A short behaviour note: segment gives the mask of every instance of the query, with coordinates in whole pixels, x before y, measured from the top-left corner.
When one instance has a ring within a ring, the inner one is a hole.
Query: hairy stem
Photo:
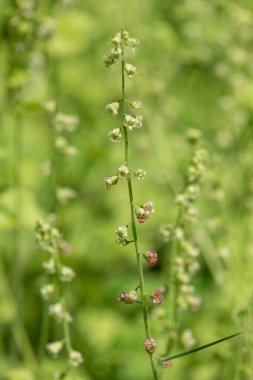
[[[142,257],[139,253],[137,232],[135,220],[134,209],[134,203],[132,185],[130,172],[127,180],[131,214],[131,223],[134,242],[135,250],[137,261],[139,277],[141,298],[142,304],[142,308],[144,324],[145,328],[146,338],[150,339],[151,337],[148,318],[148,314],[145,293],[144,280],[144,276],[142,262]],[[122,87],[123,109],[123,115],[126,111],[125,86],[125,68],[124,49],[123,44],[121,45],[122,51],[122,57],[121,61],[122,65],[122,70],[121,74],[122,78]],[[125,150],[125,163],[129,168],[128,148],[129,144],[128,139],[128,131],[126,127],[123,127],[124,134]],[[149,354],[153,375],[153,380],[158,380],[158,376],[154,361],[153,354]]]

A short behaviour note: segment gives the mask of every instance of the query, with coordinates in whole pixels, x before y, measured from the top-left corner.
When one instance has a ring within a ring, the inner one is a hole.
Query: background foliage
[[[55,31],[51,39],[32,39],[28,62],[16,67],[12,47],[13,36],[8,33],[8,21],[14,11],[16,2],[0,0],[1,43],[0,56],[0,252],[0,380],[51,379],[53,369],[61,367],[61,361],[45,359],[37,376],[33,371],[38,350],[43,306],[39,291],[44,279],[41,269],[42,258],[35,243],[34,232],[35,221],[50,211],[51,185],[40,169],[41,163],[50,157],[53,141],[52,128],[43,109],[45,101],[56,99],[62,112],[79,115],[81,126],[71,138],[80,152],[72,161],[62,159],[58,181],[77,190],[77,198],[58,210],[57,222],[72,247],[72,253],[68,260],[78,274],[68,292],[68,301],[74,316],[73,337],[76,347],[84,353],[85,363],[80,367],[78,379],[149,379],[146,354],[142,347],[143,329],[139,308],[115,303],[119,291],[136,287],[137,275],[135,257],[130,247],[123,249],[114,243],[113,230],[124,222],[129,211],[124,182],[106,193],[102,178],[112,173],[124,159],[122,146],[112,146],[106,136],[113,123],[104,113],[104,105],[120,97],[120,73],[118,68],[108,73],[101,60],[109,48],[106,44],[114,33],[124,27],[141,40],[140,48],[132,60],[139,70],[136,79],[127,83],[127,95],[141,100],[144,105],[144,126],[131,142],[131,161],[133,167],[143,167],[149,175],[143,184],[135,183],[135,199],[153,199],[156,209],[153,219],[139,231],[143,250],[151,247],[163,256],[164,251],[159,234],[160,226],[174,221],[176,215],[175,196],[182,188],[186,169],[192,154],[185,138],[188,128],[197,128],[202,132],[204,143],[210,156],[204,189],[201,196],[199,222],[193,229],[201,248],[202,266],[196,284],[203,301],[199,312],[183,315],[182,322],[193,330],[198,344],[202,344],[245,328],[246,332],[242,338],[176,361],[174,367],[163,371],[163,378],[212,380],[251,379],[252,306],[250,300],[252,292],[253,237],[253,151],[252,134],[253,82],[252,47],[253,7],[251,1],[195,0],[49,1],[38,2],[38,20],[54,22]],[[159,268],[152,270],[146,268],[146,284],[151,290],[163,281]],[[151,328],[159,338],[158,345],[163,346],[164,339],[154,312]],[[50,331],[52,338],[56,333],[53,326]]]

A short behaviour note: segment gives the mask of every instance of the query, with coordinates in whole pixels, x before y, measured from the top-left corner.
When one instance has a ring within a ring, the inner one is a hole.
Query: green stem
[[[48,303],[44,301],[42,301],[43,303],[43,312],[41,326],[40,338],[39,347],[38,358],[39,364],[41,363],[44,357],[45,347],[48,340],[49,330],[49,324],[48,307]]]
[[[63,324],[63,329],[64,339],[66,346],[66,348],[69,355],[72,350],[72,346],[70,333],[69,324],[67,320],[67,313],[66,302],[64,292],[63,285],[60,280],[60,274],[61,264],[60,260],[59,253],[57,253],[55,258],[57,274],[57,280],[61,301],[61,305],[62,303],[64,313]]]
[[[129,197],[131,213],[131,223],[134,242],[135,250],[137,261],[139,277],[141,298],[142,302],[142,308],[144,324],[146,334],[146,338],[150,339],[151,337],[149,324],[147,307],[145,293],[144,280],[144,276],[142,262],[142,257],[139,253],[137,232],[135,220],[134,209],[134,203],[132,186],[131,177],[130,172],[127,180]],[[121,59],[122,65],[122,87],[123,109],[123,118],[126,111],[125,88],[125,68],[124,49],[123,44],[121,45],[122,51],[122,61]],[[128,150],[129,143],[128,138],[128,131],[126,127],[123,127],[124,134],[125,150],[125,162],[128,168],[129,167]],[[153,354],[149,354],[153,375],[154,380],[158,380],[158,376],[154,361]]]

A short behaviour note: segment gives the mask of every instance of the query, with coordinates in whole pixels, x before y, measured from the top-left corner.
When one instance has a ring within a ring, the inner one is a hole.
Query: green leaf
[[[215,345],[224,341],[235,337],[241,334],[241,332],[234,334],[221,339],[215,341],[202,346],[196,348],[191,350],[187,351],[171,356],[166,357],[159,360],[160,363],[170,360],[171,360],[188,355],[193,353],[210,347],[211,346]]]

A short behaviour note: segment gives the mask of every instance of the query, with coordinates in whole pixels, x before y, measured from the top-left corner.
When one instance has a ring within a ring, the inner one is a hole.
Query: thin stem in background
[[[138,241],[137,231],[136,227],[134,211],[134,203],[132,185],[131,178],[131,174],[129,173],[127,180],[129,197],[131,214],[131,223],[134,242],[135,250],[137,261],[139,275],[140,287],[144,325],[145,327],[146,338],[150,339],[151,337],[149,324],[147,307],[145,294],[144,279],[143,269],[142,262],[142,258],[139,254]],[[125,70],[124,47],[121,43],[122,53],[122,57],[121,61],[122,65],[121,67],[122,87],[123,109],[123,118],[126,111],[125,86]],[[129,167],[128,150],[128,132],[127,128],[123,126],[125,147],[125,162],[128,168]],[[153,354],[149,354],[152,370],[154,380],[158,380],[158,376],[154,361]]]

